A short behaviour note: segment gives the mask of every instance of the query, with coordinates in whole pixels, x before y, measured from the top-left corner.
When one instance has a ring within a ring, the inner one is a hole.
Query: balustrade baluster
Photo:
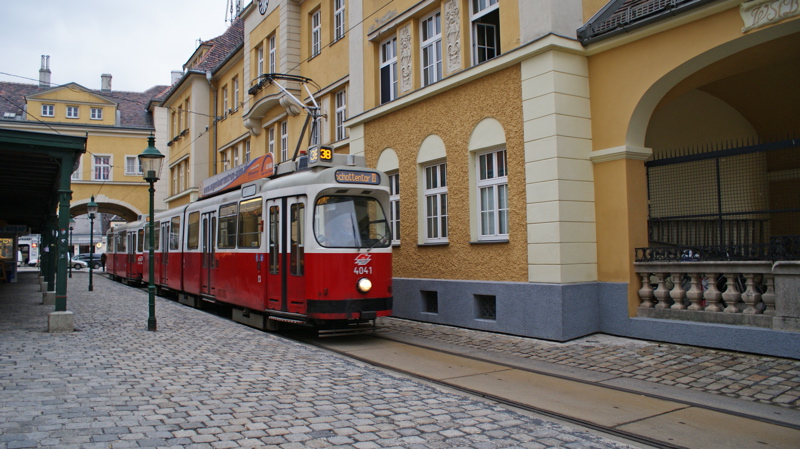
[[[672,273],[672,280],[674,287],[670,292],[670,296],[673,301],[672,309],[677,309],[679,310],[686,309],[686,305],[684,303],[684,299],[686,298],[687,294],[682,284],[683,273]]]
[[[658,284],[657,288],[654,293],[655,296],[658,301],[654,308],[661,309],[665,309],[670,307],[669,300],[670,302],[670,293],[666,286],[665,282],[668,276],[668,273],[655,273],[658,280]]]
[[[756,307],[761,300],[762,296],[755,288],[755,273],[747,273],[744,274],[746,281],[746,290],[741,294],[742,299],[746,306],[742,313],[747,314],[759,314],[762,312]]]
[[[774,289],[774,277],[771,275],[764,275],[764,281],[766,285],[766,291],[762,295],[762,300],[765,305],[765,309],[763,314],[768,315],[775,315],[776,311],[775,309],[776,295]]]
[[[722,298],[722,294],[717,287],[717,275],[706,273],[708,281],[708,288],[705,292],[704,296],[707,304],[705,311],[714,312],[722,312],[723,310],[721,303]]]
[[[640,307],[645,308],[653,308],[655,304],[654,301],[654,291],[650,282],[650,275],[649,271],[644,273],[639,273],[642,279],[642,288],[638,291],[640,299],[642,300]]]
[[[722,297],[726,305],[724,312],[729,313],[738,313],[740,312],[738,304],[741,299],[741,293],[737,287],[736,282],[737,278],[737,274],[733,273],[723,273],[727,280],[726,286],[726,290],[723,292]]]
[[[687,297],[691,303],[687,310],[698,311],[703,311],[702,299],[703,301],[703,289],[701,284],[700,277],[699,273],[690,273],[690,289],[686,293]]]

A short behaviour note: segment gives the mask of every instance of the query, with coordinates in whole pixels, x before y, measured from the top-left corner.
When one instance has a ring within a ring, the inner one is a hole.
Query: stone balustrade
[[[777,330],[800,331],[800,261],[744,261],[698,262],[637,262],[633,265],[641,281],[639,292],[640,304],[636,315],[642,317],[684,320],[700,322],[766,327]]]

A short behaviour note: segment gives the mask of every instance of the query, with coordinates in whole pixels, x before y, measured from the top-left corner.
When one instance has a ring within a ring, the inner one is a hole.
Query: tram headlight
[[[357,281],[357,289],[362,293],[366,293],[370,291],[372,287],[372,282],[367,278],[362,278]]]

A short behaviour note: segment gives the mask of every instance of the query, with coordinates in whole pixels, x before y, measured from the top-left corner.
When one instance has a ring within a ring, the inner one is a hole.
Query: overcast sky
[[[227,28],[229,15],[228,0],[0,0],[0,26],[3,42],[0,46],[0,81],[24,83],[38,83],[41,55],[50,55],[51,84],[56,85],[74,82],[90,89],[100,89],[101,74],[108,73],[112,75],[112,90],[141,92],[155,85],[170,85],[170,71],[180,70],[197,47],[198,39],[208,40],[221,35]],[[248,5],[251,0],[241,0],[242,5]]]

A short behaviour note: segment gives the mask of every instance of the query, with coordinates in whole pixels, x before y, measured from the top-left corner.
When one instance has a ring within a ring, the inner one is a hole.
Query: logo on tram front
[[[368,264],[371,260],[371,256],[368,254],[359,254],[355,259],[355,264],[360,266],[364,266]]]

